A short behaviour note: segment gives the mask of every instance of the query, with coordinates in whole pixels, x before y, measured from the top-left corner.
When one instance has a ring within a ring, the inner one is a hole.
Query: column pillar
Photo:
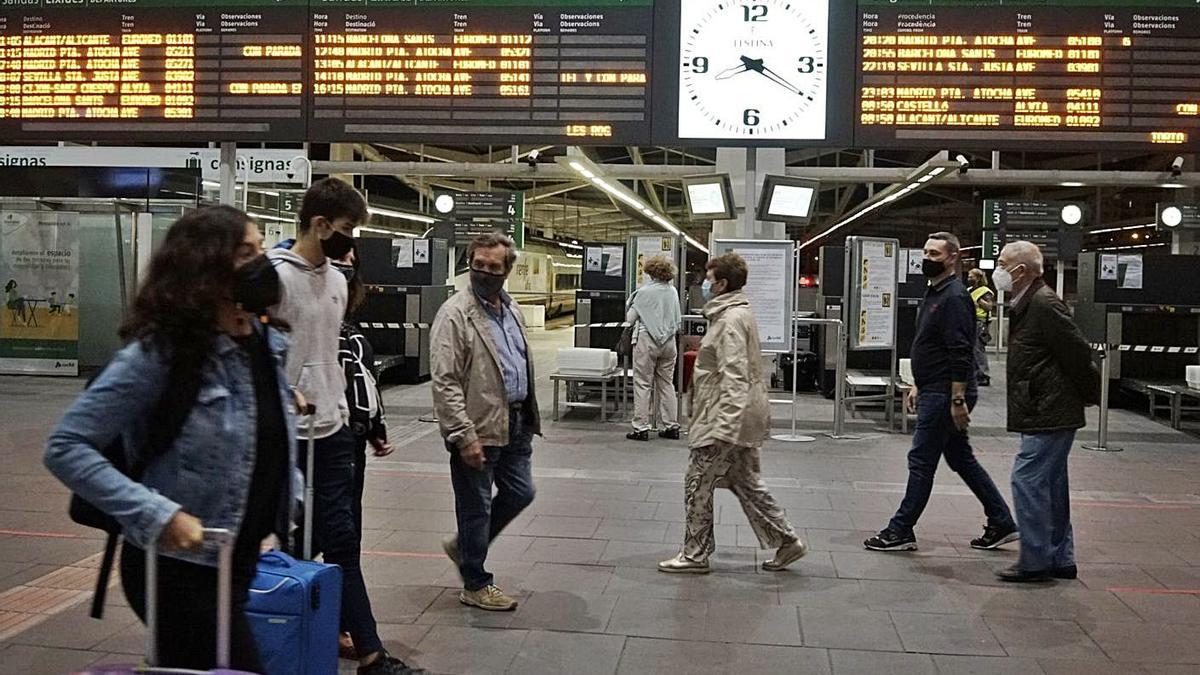
[[[781,175],[785,173],[786,159],[784,150],[779,148],[756,149],[736,148],[717,148],[717,172],[730,174],[734,201],[737,212],[737,219],[714,221],[711,239],[743,239],[778,240],[787,238],[784,223],[758,221],[755,212],[766,175]]]

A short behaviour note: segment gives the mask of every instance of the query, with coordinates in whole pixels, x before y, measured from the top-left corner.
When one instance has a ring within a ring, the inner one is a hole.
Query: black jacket
[[[1084,407],[1099,402],[1100,388],[1100,375],[1092,360],[1092,350],[1073,320],[1068,306],[1039,278],[1012,309],[1007,362],[1008,398],[1008,430],[1013,432],[1032,433],[1078,429],[1085,426]]]
[[[914,380],[918,390],[950,393],[952,381],[967,383],[970,390],[975,387],[975,360],[974,345],[978,335],[974,312],[974,303],[958,276],[951,276],[928,288],[918,311],[916,333],[910,350]]]

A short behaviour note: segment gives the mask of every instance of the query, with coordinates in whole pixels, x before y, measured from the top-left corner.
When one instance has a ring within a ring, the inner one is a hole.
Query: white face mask
[[[1012,293],[1014,285],[1014,280],[1010,272],[1006,269],[998,267],[993,273],[992,280],[998,290],[1007,293]]]

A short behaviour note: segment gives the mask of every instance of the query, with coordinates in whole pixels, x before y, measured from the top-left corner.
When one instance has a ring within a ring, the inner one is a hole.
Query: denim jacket
[[[145,456],[148,451],[148,427],[156,421],[149,419],[164,394],[170,363],[163,353],[137,340],[120,351],[100,375],[70,406],[48,440],[44,461],[50,471],[76,493],[118,520],[127,539],[140,548],[157,541],[165,525],[181,509],[198,518],[206,527],[225,528],[237,533],[241,526],[256,457],[256,397],[249,358],[228,335],[220,335],[204,366],[197,400],[171,449],[149,462],[141,484],[129,478],[109,463],[100,451],[120,435],[130,459]],[[289,433],[289,481],[276,519],[276,532],[285,535],[290,525],[293,501],[302,495],[296,443]],[[289,430],[295,426],[292,398],[284,370],[288,338],[268,328],[268,343],[276,362],[281,399]],[[192,563],[216,566],[216,551],[204,550],[192,552],[171,551],[163,554]]]

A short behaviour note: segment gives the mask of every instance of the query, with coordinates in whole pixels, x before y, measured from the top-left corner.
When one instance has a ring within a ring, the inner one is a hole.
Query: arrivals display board
[[[307,0],[9,0],[0,7],[0,138],[14,140],[302,140],[307,132],[304,111]]]
[[[859,48],[856,144],[862,147],[926,146],[972,148],[1063,148],[1064,142],[1092,148],[1200,146],[1200,4],[1192,0],[1055,0],[1051,2],[1017,2],[1006,0],[859,0],[858,32]]]
[[[330,1],[312,2],[312,99],[310,137],[319,141],[353,140],[376,141],[417,139],[472,144],[525,141],[560,144],[598,142],[618,144],[647,142],[650,129],[650,74],[652,62],[654,0],[560,0],[553,2],[526,0],[429,0],[403,3],[385,0]]]

